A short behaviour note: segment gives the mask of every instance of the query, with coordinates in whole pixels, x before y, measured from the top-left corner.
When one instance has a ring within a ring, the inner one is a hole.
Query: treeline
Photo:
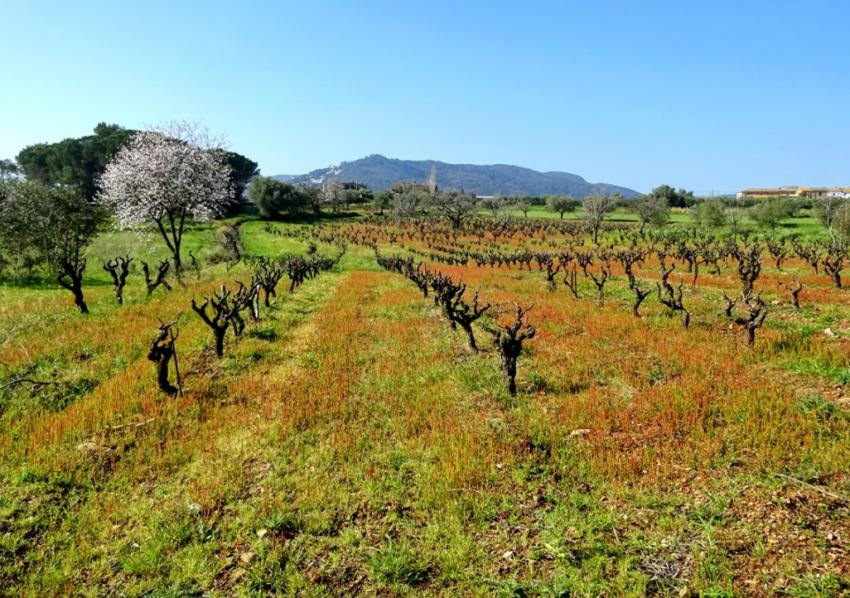
[[[5,161],[12,166],[15,173],[22,175],[29,181],[35,181],[52,186],[62,185],[76,189],[88,200],[92,200],[98,193],[102,176],[107,164],[137,131],[102,122],[95,127],[92,135],[75,138],[68,138],[58,142],[33,144],[21,150],[15,158],[15,163]],[[239,207],[246,187],[251,178],[259,173],[258,163],[236,152],[219,150],[219,159],[229,168],[232,193],[231,205]]]
[[[69,278],[71,287],[78,287],[85,265],[84,250],[110,215],[118,213],[102,200],[105,174],[118,155],[147,133],[100,122],[93,135],[28,146],[19,152],[15,160],[0,160],[0,272],[18,279],[42,268],[63,287]],[[241,209],[243,196],[248,182],[259,173],[257,163],[242,155],[213,145],[204,148],[194,147],[188,140],[172,139],[171,172],[166,167],[155,182],[149,177],[147,181],[162,197],[163,202],[179,209],[171,211],[171,223],[166,228],[180,229],[169,236],[178,246],[187,217],[200,215],[201,211],[184,209],[194,201],[177,200],[165,196],[189,193],[197,197],[194,203],[200,202],[218,214],[235,213]],[[206,164],[220,175],[215,180],[217,191],[214,205],[208,201],[207,193],[197,189],[210,189],[208,178],[199,186],[187,185],[185,173],[182,181],[177,180],[180,162],[199,171],[199,165]],[[154,201],[148,205],[141,203],[136,211],[140,214],[151,212],[144,220],[157,224],[159,209]],[[206,157],[199,161],[186,159],[191,145],[195,156]],[[179,245],[175,252],[175,271],[180,268]],[[145,185],[138,180],[131,185],[140,193]],[[135,167],[128,169],[127,176],[138,174],[143,169]],[[125,206],[133,202],[121,200],[120,205]]]
[[[272,177],[256,176],[251,179],[248,189],[248,199],[255,206],[259,217],[272,220],[301,217],[309,214],[318,215],[324,208],[338,214],[353,204],[363,204],[373,202],[376,197],[368,187],[355,183],[347,183],[335,180],[321,186],[297,184],[281,181]]]

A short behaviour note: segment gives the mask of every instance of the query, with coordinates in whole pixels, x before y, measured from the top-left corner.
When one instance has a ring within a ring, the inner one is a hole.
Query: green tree
[[[500,194],[493,195],[495,196],[482,199],[479,203],[479,207],[488,211],[492,214],[493,218],[497,218],[498,214],[506,207],[507,203],[506,199]]]
[[[650,194],[640,196],[631,201],[629,207],[638,217],[640,221],[640,230],[642,233],[647,225],[662,226],[666,225],[669,221],[670,217],[670,208],[666,198]]]
[[[523,213],[524,217],[528,219],[528,213],[532,206],[531,202],[526,199],[522,197],[518,197],[512,204],[513,208]]]
[[[762,201],[756,204],[749,209],[749,214],[751,218],[763,227],[774,229],[779,226],[782,220],[790,216],[792,208],[789,200],[782,198],[775,198]]]
[[[724,226],[727,222],[727,216],[725,212],[724,205],[720,200],[707,200],[701,202],[690,208],[690,216],[698,225],[714,228]]]
[[[355,189],[349,189],[345,190],[345,201],[346,205],[367,203],[373,200],[374,196],[371,190],[366,187]]]
[[[850,243],[850,202],[846,201],[837,209],[832,222],[836,240],[845,244]]]
[[[378,191],[374,196],[373,204],[377,207],[379,211],[379,215],[383,216],[385,210],[391,207],[393,199],[393,195],[391,191],[387,190]]]
[[[574,212],[581,203],[567,195],[550,195],[546,197],[546,206],[548,210],[559,214],[560,219],[563,219],[565,213]]]
[[[612,212],[616,206],[616,202],[609,196],[599,194],[586,197],[582,200],[583,216],[592,234],[594,243],[598,243],[598,234],[606,215]]]
[[[79,190],[69,186],[49,186],[37,181],[13,181],[8,183],[6,199],[0,204],[0,246],[6,252],[24,259],[28,256],[34,256],[61,285],[74,293],[75,301],[81,312],[88,313],[82,292],[82,276],[86,265],[85,250],[106,217],[105,210],[85,198]]]
[[[230,184],[232,191],[232,195],[228,212],[233,213],[238,212],[241,205],[242,205],[246,189],[253,177],[259,175],[258,164],[252,160],[238,153],[230,151],[223,151],[221,161],[228,166],[230,170]]]
[[[322,189],[314,185],[309,185],[305,186],[299,185],[298,187],[305,197],[307,204],[315,215],[321,214],[322,197]]]
[[[4,159],[0,161],[0,203],[2,203],[6,196],[11,182],[15,180],[19,171],[17,164],[13,161]]]
[[[38,181],[48,185],[60,184],[73,186],[79,189],[87,200],[93,199],[98,190],[99,180],[108,162],[135,132],[113,124],[99,123],[94,130],[94,135],[77,138],[69,138],[56,143],[45,143],[32,145],[25,148],[18,154],[17,161],[22,171],[28,179]]]
[[[280,181],[272,177],[255,176],[251,181],[248,187],[248,198],[255,205],[260,216],[266,219],[276,219],[285,216],[294,217],[310,209],[310,198],[304,189],[287,182]]]
[[[677,190],[673,187],[665,184],[657,187],[652,190],[649,195],[657,199],[664,199],[669,207],[687,208],[696,202],[693,192],[681,188]]]
[[[742,230],[742,226],[747,213],[747,208],[755,205],[756,200],[744,197],[740,198],[736,197],[726,198],[720,200],[725,206],[724,214],[725,212],[726,221],[730,226],[732,230],[736,234]]]
[[[393,220],[400,221],[413,217],[418,213],[420,208],[428,202],[429,194],[422,190],[414,190],[405,191],[398,193],[394,193],[392,214]]]
[[[454,190],[444,190],[429,196],[428,201],[428,205],[433,211],[447,219],[453,228],[457,229],[461,227],[465,221],[472,217],[477,207],[477,199],[475,195]]]

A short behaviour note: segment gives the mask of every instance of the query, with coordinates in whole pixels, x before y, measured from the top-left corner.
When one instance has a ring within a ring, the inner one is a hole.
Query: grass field
[[[773,233],[779,236],[797,236],[803,238],[827,238],[827,234],[822,224],[813,216],[805,214],[798,217],[784,219]],[[685,209],[672,210],[670,217],[670,225],[691,228],[695,226],[694,221]],[[633,212],[624,208],[618,208],[606,218],[609,222],[639,222],[637,215]],[[559,214],[548,210],[542,206],[534,206],[528,213],[527,217],[537,219],[560,219]],[[563,220],[579,220],[585,216],[580,208],[574,212],[565,213]],[[744,216],[740,225],[756,230],[762,228],[748,216]],[[522,219],[526,217],[522,212],[514,210],[512,214],[515,218]],[[730,226],[719,227],[718,232],[729,232]],[[482,211],[481,215],[487,216],[488,212]]]
[[[847,397],[850,295],[797,259],[788,259],[782,273],[766,258],[757,285],[770,309],[754,349],[744,347],[739,330],[723,317],[721,295],[738,287],[734,266],[716,276],[706,272],[684,294],[694,321],[688,331],[651,295],[636,320],[622,270],[615,267],[601,308],[590,280],[580,279],[580,299],[573,299],[562,284],[550,293],[539,269],[430,264],[476,288],[488,302],[535,304],[529,316],[538,331],[520,356],[517,396],[504,390],[488,335],[477,329],[484,351],[471,354],[434,305],[405,277],[379,268],[371,248],[351,241],[341,262],[288,294],[283,281],[277,299],[238,341],[228,334],[224,359],[214,358],[210,332],[190,309],[190,300],[252,275],[248,264],[215,262],[221,223],[199,224],[187,234],[187,246],[205,266],[199,278],[147,297],[138,272],[129,279],[124,306],[116,306],[103,260],[123,253],[150,260],[167,258],[160,243],[125,232],[104,233],[90,248],[85,290],[92,314],[76,313],[69,293],[44,282],[0,286],[0,596],[160,596],[373,595],[450,596],[850,596],[850,401]],[[329,237],[369,240],[387,254],[432,251],[427,242],[398,230],[357,220],[321,224],[273,224],[246,220],[240,227],[244,251],[253,256],[337,252]],[[178,320],[178,356],[185,392],[176,398],[160,394],[146,354],[159,320]],[[485,247],[547,249],[563,241],[557,237],[519,237]],[[802,280],[801,310],[791,307],[777,281]],[[649,259],[637,275],[653,287],[657,266]],[[472,247],[477,240],[460,234],[453,242]],[[812,222],[796,220],[800,230],[815,232]],[[22,377],[50,384],[8,384]],[[679,268],[671,279],[691,281]]]

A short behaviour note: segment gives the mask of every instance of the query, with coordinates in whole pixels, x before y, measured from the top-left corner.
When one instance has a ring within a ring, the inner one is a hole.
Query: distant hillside
[[[393,159],[375,154],[361,159],[314,171],[301,176],[278,175],[279,180],[290,180],[320,184],[336,177],[344,181],[355,181],[365,184],[374,190],[386,189],[397,183],[408,182],[424,182],[428,177],[433,164],[437,166],[437,183],[442,188],[455,188],[485,196],[497,194],[508,195],[530,195],[565,194],[578,198],[593,194],[611,194],[617,192],[628,198],[639,194],[636,190],[605,183],[590,183],[578,175],[562,172],[539,172],[531,169],[509,165],[487,165],[453,164],[428,160],[417,161]]]

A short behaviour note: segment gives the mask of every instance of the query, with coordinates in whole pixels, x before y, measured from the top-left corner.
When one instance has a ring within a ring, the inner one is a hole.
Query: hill
[[[374,154],[367,157],[322,169],[314,170],[301,176],[279,175],[275,178],[320,184],[336,177],[342,180],[364,183],[374,190],[386,189],[399,182],[422,182],[426,180],[433,165],[437,166],[437,181],[440,186],[461,189],[481,195],[531,195],[562,194],[580,197],[596,193],[609,194],[617,192],[626,197],[636,196],[640,193],[630,188],[604,183],[590,183],[580,176],[564,172],[539,172],[528,168],[503,164],[489,165],[453,164],[430,160],[400,160]]]

